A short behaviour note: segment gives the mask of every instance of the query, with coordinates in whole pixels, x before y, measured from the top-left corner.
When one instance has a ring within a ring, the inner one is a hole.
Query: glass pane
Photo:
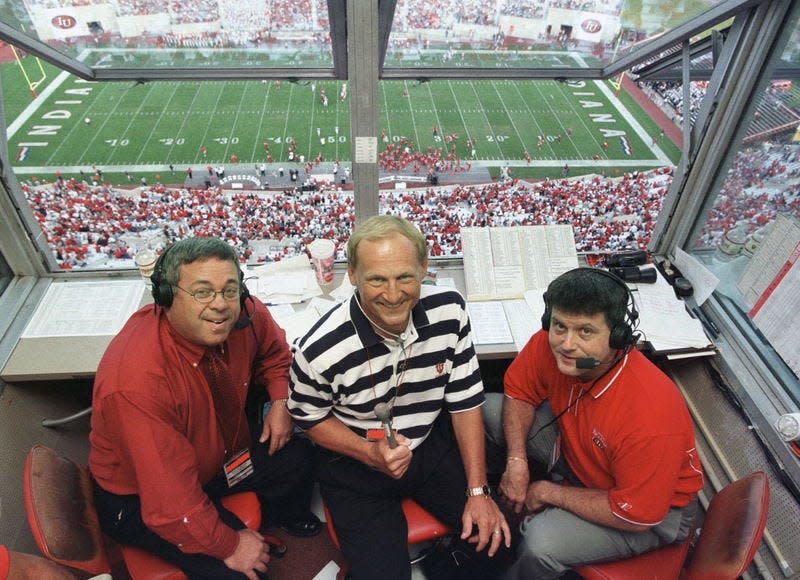
[[[93,67],[116,68],[143,67],[267,67],[331,67],[333,63],[326,0],[217,0],[166,2],[151,0],[4,0],[0,5],[0,20],[72,58],[76,58]]]
[[[720,3],[713,0],[693,0],[678,3],[670,2],[653,3],[640,0],[539,1],[535,2],[516,0],[501,2],[488,2],[481,0],[398,0],[387,51],[386,66],[432,68],[450,67],[527,68],[575,67],[580,68],[607,65],[644,41],[664,33]]]
[[[21,59],[24,68],[45,76],[34,101],[19,66],[13,62],[0,65],[6,108],[10,158],[23,191],[62,269],[134,268],[133,256],[143,247],[158,249],[171,239],[189,235],[216,235],[229,240],[253,263],[300,254],[311,239],[321,236],[346,240],[351,233],[353,200],[350,159],[349,98],[345,84],[331,81],[291,83],[278,81],[109,83],[89,83],[42,64],[31,56]]]
[[[395,189],[380,189],[380,212],[404,215],[425,225],[434,256],[461,255],[460,227],[469,226],[498,226],[572,223],[578,251],[591,252],[647,247],[662,202],[671,182],[671,169],[679,158],[680,131],[639,86],[626,81],[622,86],[600,81],[452,81],[418,83],[397,81],[380,83],[379,100],[383,105],[380,117],[379,160],[383,180],[395,183]]]
[[[799,89],[796,81],[776,77],[769,84],[760,99],[722,185],[711,201],[711,209],[697,225],[691,243],[691,252],[721,279],[716,293],[744,327],[751,332],[758,351],[768,358],[781,358],[795,374],[800,374],[796,335],[786,331],[787,313],[797,313],[800,272],[796,261],[800,248],[800,138]],[[776,70],[796,63],[799,45],[796,30]],[[800,388],[795,384],[789,387],[800,400]]]

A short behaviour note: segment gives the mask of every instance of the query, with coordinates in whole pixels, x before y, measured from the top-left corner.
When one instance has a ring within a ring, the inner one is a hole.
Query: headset
[[[615,321],[611,329],[609,339],[609,347],[615,350],[628,350],[638,342],[639,336],[636,332],[638,324],[639,314],[631,291],[625,282],[617,276],[605,270],[589,267],[580,267],[570,271],[584,270],[612,280],[625,291],[627,299],[625,319]],[[546,291],[543,296],[545,307],[541,321],[543,330],[549,331],[552,309],[548,301],[548,292]]]
[[[164,308],[169,308],[173,302],[174,298],[174,291],[172,285],[166,280],[165,266],[165,258],[174,244],[171,244],[165,249],[158,258],[155,264],[153,273],[150,278],[151,284],[151,292],[155,304]],[[236,264],[239,275],[239,281],[240,303],[241,311],[246,315],[247,311],[245,302],[250,296],[249,290],[244,282],[244,273]]]

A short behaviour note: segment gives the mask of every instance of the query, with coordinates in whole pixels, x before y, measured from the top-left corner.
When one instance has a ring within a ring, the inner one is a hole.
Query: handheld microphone
[[[392,426],[389,409],[386,403],[381,402],[375,405],[374,412],[376,416],[382,423],[390,448],[394,449],[398,446],[396,439],[392,430]]]

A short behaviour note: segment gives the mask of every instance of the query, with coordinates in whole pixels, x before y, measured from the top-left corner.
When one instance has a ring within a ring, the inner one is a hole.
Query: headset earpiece
[[[550,307],[547,300],[547,291],[543,295],[543,301],[545,306],[543,314],[541,320],[541,326],[543,330],[548,331],[550,327],[551,311]]]
[[[151,278],[151,293],[155,304],[165,308],[169,308],[174,300],[174,292],[172,286],[166,279],[164,264],[165,264],[165,258],[172,246],[168,246],[157,259]],[[249,291],[244,281],[244,272],[237,265],[239,276],[240,308],[245,311],[245,302],[250,296]]]
[[[151,293],[155,304],[165,308],[169,308],[173,302],[174,296],[172,286],[167,282],[165,274],[164,263],[165,257],[172,246],[168,246],[161,254],[158,258],[154,267],[154,270],[150,278],[151,282]]]
[[[242,312],[246,312],[246,307],[245,302],[250,296],[249,290],[246,285],[244,279],[244,272],[239,267],[239,275],[240,297],[240,307]]]
[[[638,323],[639,314],[636,308],[633,295],[625,282],[617,276],[605,270],[589,267],[582,267],[577,269],[594,272],[612,280],[625,290],[627,301],[625,318],[616,322],[610,330],[609,347],[615,350],[625,349],[636,344],[639,336],[634,333]],[[547,298],[547,292],[544,292],[543,299],[545,306],[541,321],[543,330],[549,331],[552,313]]]

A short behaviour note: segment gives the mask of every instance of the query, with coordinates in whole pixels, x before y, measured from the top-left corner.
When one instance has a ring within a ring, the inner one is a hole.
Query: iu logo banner
[[[443,373],[444,369],[444,364],[445,363],[441,362],[435,365],[437,375],[441,375]]]
[[[69,15],[57,15],[51,19],[51,24],[57,28],[63,29],[65,30],[70,29],[76,26],[77,22],[75,18]]]
[[[598,33],[602,29],[602,25],[598,20],[594,19],[585,19],[581,24],[581,28],[587,33],[591,34]]]

